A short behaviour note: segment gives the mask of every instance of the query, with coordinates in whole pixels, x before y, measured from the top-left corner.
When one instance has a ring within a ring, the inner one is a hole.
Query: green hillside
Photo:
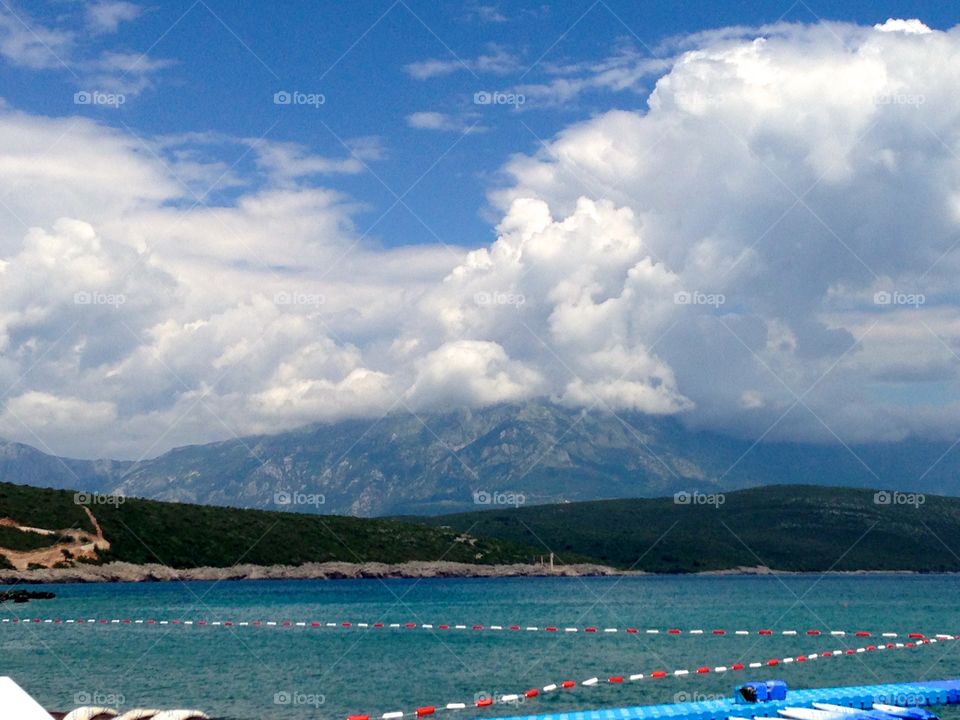
[[[176,568],[208,566],[225,567],[240,563],[267,565],[333,561],[394,563],[413,560],[442,560],[485,564],[529,562],[535,551],[508,541],[480,539],[460,532],[397,521],[202,506],[126,498],[121,504],[88,503],[112,547],[100,559],[139,563],[159,563]],[[94,530],[82,506],[75,503],[73,492],[0,483],[0,518],[11,518],[23,526],[62,530]],[[52,544],[55,539],[0,526],[0,548],[31,550]],[[0,550],[0,567],[7,565]]]
[[[926,496],[920,505],[875,502],[874,491],[810,486],[775,486],[726,493],[722,503],[707,503],[702,495],[680,504],[672,498],[597,501],[489,510],[436,517],[377,519],[261,511],[130,499],[118,504],[88,503],[111,547],[97,559],[163,564],[179,568],[247,563],[265,565],[331,561],[396,563],[411,560],[444,560],[485,564],[524,562],[553,551],[561,563],[592,561],[617,567],[657,572],[698,572],[764,565],[777,569],[805,571],[912,570],[925,572],[960,571],[960,498]],[[78,533],[95,531],[82,506],[75,503],[73,492],[0,483],[0,518],[11,518],[21,525]],[[50,546],[52,539],[0,525],[0,548],[27,552]],[[7,565],[0,549],[0,566]]]
[[[542,554],[554,550],[561,559],[574,552],[617,567],[658,572],[695,572],[764,565],[777,569],[802,571],[911,570],[928,572],[960,571],[960,498],[926,496],[922,505],[877,504],[872,490],[793,485],[759,488],[726,493],[722,504],[675,503],[673,498],[597,501],[481,511],[417,519],[421,522],[456,529],[470,528],[474,533],[539,547]]]

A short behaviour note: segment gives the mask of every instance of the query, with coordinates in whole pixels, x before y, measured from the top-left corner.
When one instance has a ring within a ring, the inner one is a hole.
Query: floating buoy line
[[[730,673],[751,669],[769,668],[883,651],[919,648],[941,642],[960,640],[960,635],[939,634],[931,638],[924,637],[914,641],[866,645],[855,648],[838,649],[801,655],[716,666],[706,665],[670,670],[659,669],[646,673],[618,674],[602,677],[596,676],[577,681],[563,680],[512,694],[500,695],[496,697],[484,696],[470,703],[454,702],[438,705],[419,706],[411,710],[400,710],[384,712],[379,714],[350,714],[346,720],[399,720],[403,718],[421,718],[442,713],[483,708],[498,705],[511,705],[535,699],[543,695],[573,691],[579,688],[620,687],[627,683],[664,679],[670,677],[680,677]]]
[[[151,626],[167,626],[189,628],[211,627],[228,628],[296,628],[354,630],[403,630],[546,633],[552,634],[623,635],[709,636],[713,637],[734,636],[822,636],[868,638],[873,637],[921,640],[927,636],[916,631],[908,633],[809,629],[802,631],[792,629],[776,630],[768,628],[752,629],[698,629],[585,626],[501,624],[462,624],[407,622],[401,623],[338,621],[253,620],[249,621],[223,620],[199,620],[139,618],[8,618],[0,618],[0,624],[22,625]]]
[[[635,682],[726,673],[796,664],[884,651],[917,649],[937,643],[960,640],[960,635],[942,634],[928,635],[918,632],[821,630],[817,629],[700,629],[546,625],[439,623],[406,622],[402,623],[304,620],[198,620],[141,618],[8,618],[0,618],[0,626],[58,626],[201,629],[227,628],[307,630],[407,632],[420,630],[441,633],[539,633],[557,635],[620,636],[690,636],[719,638],[728,636],[785,637],[880,639],[877,643],[818,652],[720,665],[703,664],[670,670],[657,669],[644,673],[623,673],[592,677],[580,680],[561,680],[515,693],[491,697],[479,692],[471,702],[451,702],[372,714],[351,714],[346,720],[399,720],[403,718],[421,718],[441,713],[515,704],[535,699],[543,695],[573,691],[580,688],[616,687]]]

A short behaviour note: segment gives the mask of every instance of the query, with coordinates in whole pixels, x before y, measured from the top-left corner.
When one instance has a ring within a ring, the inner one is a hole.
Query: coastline
[[[581,564],[558,566],[553,570],[545,566],[529,564],[494,565],[479,565],[442,561],[413,561],[399,564],[330,562],[324,563],[308,563],[297,566],[275,565],[270,566],[240,565],[225,568],[207,567],[177,569],[158,564],[137,565],[123,562],[114,562],[101,565],[81,564],[73,567],[26,570],[0,570],[0,584],[96,583],[292,579],[317,580],[411,578],[573,577],[641,575],[648,574],[637,571],[625,571],[601,565]]]
[[[101,565],[83,564],[68,568],[22,570],[0,570],[0,585],[71,583],[120,583],[190,581],[286,580],[389,579],[547,577],[617,577],[675,575],[626,570],[595,564],[578,564],[558,566],[552,570],[548,567],[534,564],[482,565],[441,561],[413,561],[399,564],[330,562],[305,564],[298,566],[274,565],[270,566],[240,565],[226,568],[206,567],[178,569],[158,564],[137,565],[123,562],[114,562]],[[917,575],[921,573],[909,570],[889,571],[865,570],[815,572],[783,571],[761,566],[688,573],[691,576],[710,577],[803,575],[832,576]]]

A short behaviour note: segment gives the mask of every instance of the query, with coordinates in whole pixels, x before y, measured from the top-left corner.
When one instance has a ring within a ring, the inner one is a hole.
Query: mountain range
[[[505,505],[537,504],[631,497],[660,497],[683,491],[706,493],[773,484],[798,484],[874,488],[960,496],[960,454],[951,443],[915,440],[849,446],[790,442],[756,442],[715,432],[690,430],[674,417],[580,411],[542,401],[421,414],[395,413],[382,418],[311,425],[287,432],[181,447],[144,461],[78,460],[55,457],[18,443],[0,442],[0,480],[20,484],[122,494],[170,501],[359,516],[430,515]]]

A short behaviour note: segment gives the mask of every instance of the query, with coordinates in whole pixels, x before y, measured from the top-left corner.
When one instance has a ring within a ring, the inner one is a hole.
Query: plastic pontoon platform
[[[786,700],[742,704],[729,700],[652,705],[537,715],[503,717],[497,720],[725,720],[729,717],[777,716],[777,711],[787,707],[810,706],[814,701],[859,708],[870,708],[874,702],[905,706],[958,704],[960,700],[960,679],[947,680],[825,688],[801,690],[789,690]]]

